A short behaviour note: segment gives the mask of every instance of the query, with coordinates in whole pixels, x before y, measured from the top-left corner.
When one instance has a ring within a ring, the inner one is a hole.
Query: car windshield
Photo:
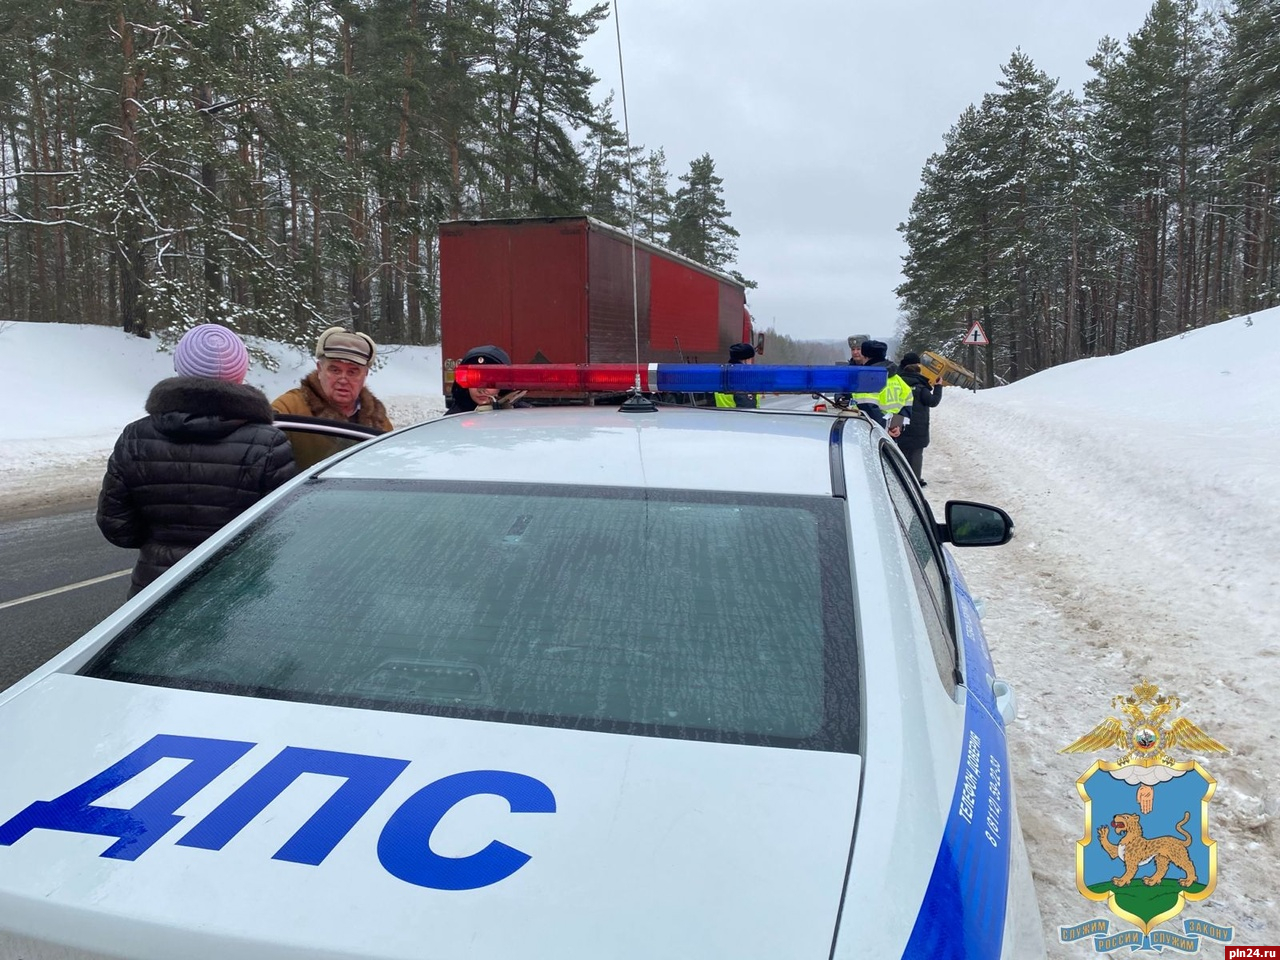
[[[304,485],[259,519],[163,597],[84,669],[89,676],[242,695],[657,736],[855,752],[860,702],[843,502],[830,498],[498,484],[327,480]]]

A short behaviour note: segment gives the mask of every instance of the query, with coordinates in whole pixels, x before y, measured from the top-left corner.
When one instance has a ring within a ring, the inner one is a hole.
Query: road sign
[[[964,342],[969,345],[989,345],[990,342],[980,322],[973,322],[965,336]]]

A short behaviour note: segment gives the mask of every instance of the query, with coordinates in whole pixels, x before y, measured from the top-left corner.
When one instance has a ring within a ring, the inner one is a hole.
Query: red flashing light
[[[460,386],[548,392],[623,393],[637,386],[641,392],[706,393],[720,392],[849,393],[883,389],[887,371],[878,367],[725,364],[721,365],[699,364],[583,364],[575,365],[541,364],[519,365],[478,364],[457,366],[454,372],[455,382]]]
[[[590,392],[623,392],[635,386],[638,371],[641,391],[650,391],[648,365],[620,364],[544,364],[512,366],[459,364],[454,371],[455,383],[464,388],[484,386],[507,390]]]

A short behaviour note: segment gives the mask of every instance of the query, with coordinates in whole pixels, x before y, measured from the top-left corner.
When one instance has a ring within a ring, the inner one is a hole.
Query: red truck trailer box
[[[490,343],[504,348],[516,363],[628,363],[639,362],[725,363],[731,343],[752,340],[749,314],[745,311],[745,288],[733,278],[639,239],[634,242],[635,283],[633,288],[633,241],[629,234],[589,217],[569,217],[449,221],[440,225],[440,306],[444,391],[449,393],[456,363],[470,347]]]

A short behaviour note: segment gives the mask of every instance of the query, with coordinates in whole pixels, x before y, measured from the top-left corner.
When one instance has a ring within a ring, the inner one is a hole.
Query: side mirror
[[[948,501],[945,506],[945,523],[941,525],[939,532],[941,539],[958,547],[993,546],[1005,544],[1013,537],[1014,523],[1008,514],[1000,508],[980,503],[965,501]]]
[[[1006,726],[1011,724],[1016,720],[1017,704],[1017,698],[1013,687],[1006,681],[996,677],[992,682],[992,692],[995,698],[997,710]]]

